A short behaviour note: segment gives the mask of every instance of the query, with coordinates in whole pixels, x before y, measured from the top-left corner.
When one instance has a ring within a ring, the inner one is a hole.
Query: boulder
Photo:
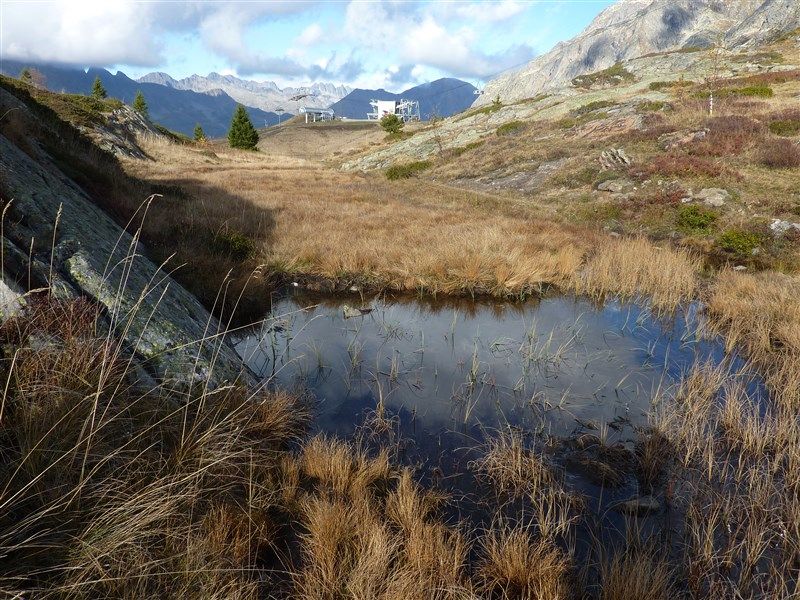
[[[629,166],[632,162],[623,149],[618,149],[610,148],[602,152],[599,159],[600,165],[605,169],[610,170]]]
[[[773,233],[776,237],[784,234],[790,231],[795,231],[800,232],[800,223],[798,223],[777,219],[773,219],[773,220],[769,227]]]
[[[597,185],[597,189],[600,191],[604,191],[612,193],[622,193],[625,188],[625,182],[618,180],[610,180],[608,181],[604,181]]]
[[[699,131],[682,130],[661,135],[658,139],[658,144],[661,149],[666,151],[693,143],[705,139],[708,133],[708,129],[698,130]]]
[[[712,207],[720,207],[725,205],[730,198],[730,194],[727,190],[719,188],[706,188],[694,195],[694,199],[702,202],[706,205]]]
[[[26,304],[21,290],[11,281],[5,281],[0,278],[0,322],[4,322],[8,319],[17,315]]]

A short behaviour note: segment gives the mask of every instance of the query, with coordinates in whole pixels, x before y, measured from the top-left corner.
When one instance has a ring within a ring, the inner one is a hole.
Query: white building
[[[420,121],[420,116],[419,103],[416,101],[403,99],[399,100],[373,100],[369,101],[373,111],[367,114],[368,120],[379,120],[385,116],[391,114],[397,115],[403,122],[414,121]]]

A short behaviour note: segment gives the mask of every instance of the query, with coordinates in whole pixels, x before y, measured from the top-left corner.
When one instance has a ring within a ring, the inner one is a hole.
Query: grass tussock
[[[663,556],[657,556],[652,550],[636,549],[629,549],[628,551],[617,553],[609,560],[603,563],[601,571],[602,590],[599,596],[600,600],[637,600],[645,598],[649,600],[669,600],[674,597],[675,592],[672,586],[672,577],[671,568]]]
[[[527,600],[566,600],[572,597],[572,588],[570,580],[571,563],[563,552],[549,540],[534,537],[531,531],[523,527],[503,524],[496,526],[482,538],[482,557],[478,572],[481,583],[481,591],[489,598],[523,598]]]
[[[75,597],[253,597],[257,589],[257,573],[265,573],[264,553],[274,541],[276,515],[281,512],[278,459],[302,431],[308,414],[294,398],[281,393],[248,394],[236,388],[182,399],[166,390],[145,390],[136,385],[129,360],[120,347],[96,328],[97,309],[81,300],[65,303],[35,299],[26,314],[7,321],[0,331],[4,343],[16,349],[1,365],[8,383],[2,405],[2,515],[0,519],[0,581],[11,582],[40,596]]]
[[[697,286],[697,276],[701,267],[700,259],[688,251],[659,247],[642,238],[627,240],[613,240],[604,244],[588,259],[581,278],[577,281],[576,286],[579,292],[601,297],[611,293],[631,298],[649,296],[656,306],[670,307],[694,297]]]

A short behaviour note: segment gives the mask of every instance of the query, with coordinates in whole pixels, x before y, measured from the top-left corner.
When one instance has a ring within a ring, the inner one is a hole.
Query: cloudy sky
[[[327,1],[295,0],[188,1],[180,0],[0,0],[0,58],[104,67],[137,76],[157,69],[178,77],[214,71],[258,80],[271,79],[282,85],[313,81],[329,81],[363,87],[382,87],[395,90],[443,76],[454,76],[476,83],[486,81],[499,72],[521,64],[582,30],[611,0],[357,0]]]

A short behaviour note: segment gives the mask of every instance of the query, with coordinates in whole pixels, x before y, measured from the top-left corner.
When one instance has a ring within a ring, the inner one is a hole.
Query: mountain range
[[[605,69],[621,61],[654,53],[694,47],[707,47],[719,43],[728,48],[746,48],[800,27],[800,2],[796,0],[620,0],[602,11],[586,29],[577,36],[556,46],[519,69],[502,74],[487,84],[482,95],[477,98],[475,105],[486,104],[499,96],[502,102],[514,102],[565,85],[576,76]]]
[[[415,100],[419,102],[421,118],[427,120],[433,117],[445,117],[463,111],[471,105],[475,98],[475,86],[467,82],[452,78],[442,78],[434,81],[416,86],[399,93],[394,93],[381,89],[374,90],[358,88],[330,106],[335,112],[337,116],[358,119],[365,119],[367,113],[371,111],[370,100],[398,100],[402,99]]]
[[[85,71],[83,69],[44,65],[33,65],[43,74],[46,87],[53,91],[81,94],[90,94],[95,77],[100,78],[109,95],[131,105],[137,92],[141,90],[146,100],[152,120],[180,133],[191,135],[196,124],[200,124],[208,136],[217,137],[226,135],[237,101],[219,89],[206,93],[177,89],[160,84],[137,81],[120,72],[113,74],[104,69],[92,68]],[[248,113],[257,126],[276,124],[280,118],[277,114],[248,106]],[[0,69],[3,74],[17,77],[23,69],[32,65],[14,61],[4,60]]]
[[[165,73],[153,72],[139,78],[138,82],[158,84],[180,90],[187,90],[202,93],[212,93],[217,90],[221,90],[240,103],[266,111],[275,111],[280,108],[287,112],[296,113],[301,106],[311,105],[327,107],[350,93],[353,89],[348,86],[322,82],[316,82],[308,86],[280,88],[277,84],[271,81],[261,82],[243,79],[230,75],[223,75],[213,72],[206,76],[195,75],[177,80]],[[291,99],[298,96],[304,96],[296,100]]]

